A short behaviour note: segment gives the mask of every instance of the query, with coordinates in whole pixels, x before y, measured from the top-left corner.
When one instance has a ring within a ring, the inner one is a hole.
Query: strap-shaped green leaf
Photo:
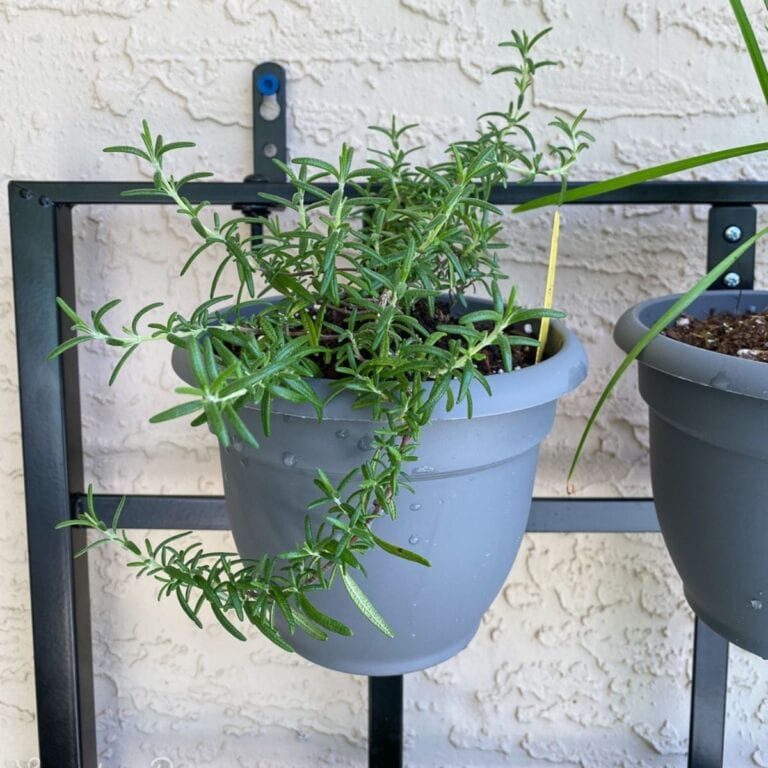
[[[754,144],[721,150],[666,163],[626,174],[602,181],[578,187],[571,187],[562,195],[558,193],[541,197],[524,203],[514,208],[513,212],[522,212],[560,203],[568,203],[593,197],[647,181],[705,165],[750,154],[768,151],[768,142]]]
[[[768,103],[768,71],[763,56],[747,14],[740,0],[730,0],[731,6],[743,37],[766,102]]]

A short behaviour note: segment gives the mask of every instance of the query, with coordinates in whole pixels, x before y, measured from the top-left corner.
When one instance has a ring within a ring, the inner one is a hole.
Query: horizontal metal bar
[[[633,498],[622,499],[612,498],[579,499],[559,498],[538,498],[533,500],[527,531],[533,532],[658,532],[658,525],[652,500]],[[141,529],[228,530],[230,526],[223,497],[191,496],[135,496],[127,496],[120,523],[124,528]],[[94,500],[97,513],[103,519],[110,520],[120,499],[117,495],[95,495]],[[73,515],[85,512],[85,496],[78,495],[73,498]]]
[[[659,528],[653,500],[644,498],[534,498],[527,528],[528,532],[657,532]]]
[[[751,181],[723,182],[717,181],[673,182],[648,182],[573,203],[577,205],[632,204],[768,204],[768,183]],[[152,184],[136,182],[102,182],[10,181],[9,196],[20,196],[33,204],[49,205],[112,204],[146,205],[171,204],[171,200],[160,197],[122,197],[121,193],[129,189],[150,188]],[[193,202],[208,201],[214,204],[229,205],[262,202],[259,195],[264,192],[290,198],[295,190],[290,184],[258,182],[201,182],[186,185],[183,192]],[[506,187],[497,186],[490,200],[499,205],[518,204],[541,196],[560,192],[560,184],[548,182],[540,182],[526,185],[512,184]],[[325,183],[316,185],[325,190],[335,190],[335,185]],[[588,182],[571,182],[569,190],[583,186]]]

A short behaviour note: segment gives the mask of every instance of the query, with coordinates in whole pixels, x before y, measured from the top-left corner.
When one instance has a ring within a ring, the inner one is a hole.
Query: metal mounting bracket
[[[711,270],[741,244],[756,234],[756,208],[752,205],[712,205],[709,213],[707,271]],[[753,245],[739,258],[735,265],[712,285],[712,289],[750,289],[754,287],[755,249]]]

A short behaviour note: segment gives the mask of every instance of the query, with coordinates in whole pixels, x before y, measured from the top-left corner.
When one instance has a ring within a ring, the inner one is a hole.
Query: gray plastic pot
[[[404,491],[397,498],[399,518],[378,520],[375,532],[384,539],[422,554],[433,563],[431,568],[404,561],[375,549],[361,557],[369,577],[355,572],[355,579],[393,629],[394,639],[384,636],[355,608],[339,580],[329,591],[313,593],[312,600],[320,609],[352,628],[353,637],[332,636],[319,642],[299,631],[288,640],[300,655],[326,668],[364,675],[396,675],[429,667],[455,655],[471,641],[485,612],[504,583],[518,551],[528,518],[539,444],[552,426],[557,398],[576,387],[586,377],[586,357],[580,342],[559,323],[553,323],[546,360],[525,370],[491,376],[492,398],[473,382],[474,416],[470,421],[461,405],[448,413],[438,405],[433,423],[424,428],[411,478],[415,493]],[[221,451],[226,502],[238,551],[247,558],[286,551],[302,540],[306,505],[319,495],[313,483],[318,466],[335,482],[370,456],[373,424],[365,411],[351,409],[352,396],[345,393],[331,401],[320,424],[310,406],[275,400],[272,405],[272,435],[264,438],[258,408],[247,408],[240,414],[262,445],[257,451],[239,443]],[[184,380],[191,381],[189,368],[177,354],[173,364]],[[309,381],[322,396],[330,391],[328,380]],[[309,513],[319,523],[325,513],[321,510]],[[474,300],[469,309],[488,305]]]
[[[651,470],[654,498],[663,537],[683,582],[685,595],[695,613],[727,640],[764,658],[768,656],[768,364],[703,350],[660,335],[646,349],[639,358],[639,391],[649,407]],[[628,352],[656,319],[679,297],[669,296],[640,303],[621,316],[613,336],[620,347]],[[734,313],[768,307],[768,292],[746,291],[720,291],[703,294],[686,313],[704,318],[711,310]]]

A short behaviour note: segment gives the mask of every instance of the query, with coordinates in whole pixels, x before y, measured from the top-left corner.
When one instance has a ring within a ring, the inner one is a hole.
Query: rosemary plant
[[[145,322],[145,316],[160,304],[146,306],[117,334],[107,327],[106,315],[119,301],[111,301],[85,319],[59,298],[75,334],[51,353],[54,357],[77,345],[95,340],[121,350],[111,381],[137,347],[152,341],[164,341],[186,350],[197,385],[177,388],[184,401],[150,419],[154,422],[191,416],[193,426],[207,425],[225,447],[233,438],[258,448],[258,440],[241,417],[243,407],[259,408],[263,435],[269,437],[271,405],[276,398],[311,405],[321,420],[325,404],[306,381],[312,378],[332,378],[332,393],[353,392],[356,407],[367,409],[376,423],[371,456],[336,483],[317,467],[317,498],[309,507],[324,510],[324,521],[316,527],[307,516],[304,537],[288,551],[246,561],[236,554],[205,553],[198,544],[185,545],[182,534],[142,547],[119,528],[120,508],[109,526],[97,518],[89,491],[87,513],[61,526],[85,526],[100,534],[88,548],[110,542],[127,550],[137,571],[161,581],[160,596],[175,596],[190,619],[201,627],[201,610],[207,602],[220,623],[236,637],[246,639],[236,622],[253,624],[275,643],[290,651],[289,635],[299,629],[320,640],[330,633],[350,634],[350,629],[312,604],[312,593],[341,580],[356,607],[383,633],[392,634],[386,622],[362,591],[353,574],[364,573],[365,553],[375,547],[423,566],[430,564],[420,555],[389,543],[376,535],[376,519],[396,516],[398,492],[409,488],[406,466],[417,459],[420,434],[437,408],[465,407],[472,414],[471,383],[477,380],[490,395],[492,388],[478,365],[489,349],[497,347],[504,371],[512,372],[517,348],[539,343],[512,330],[519,325],[560,312],[518,307],[514,289],[504,296],[498,257],[501,212],[489,202],[493,186],[511,181],[528,182],[542,175],[563,180],[592,138],[581,126],[583,113],[571,122],[557,117],[551,124],[558,139],[541,150],[528,126],[530,92],[536,72],[553,62],[535,59],[533,49],[547,30],[532,37],[517,33],[500,45],[514,50],[516,62],[495,71],[513,74],[514,94],[506,109],[481,115],[476,137],[450,144],[441,163],[420,166],[413,160],[417,148],[406,146],[410,124],[372,128],[386,140],[386,149],[372,151],[364,163],[356,165],[351,147],[342,146],[336,164],[312,157],[295,158],[289,166],[277,161],[294,189],[290,198],[263,194],[265,201],[294,212],[295,225],[285,228],[278,218],[239,216],[225,221],[184,197],[184,186],[211,174],[194,173],[177,179],[165,169],[166,155],[193,144],[185,142],[166,143],[144,123],[140,146],[109,147],[106,151],[138,155],[153,171],[153,186],[126,193],[169,197],[202,240],[182,269],[182,275],[204,254],[217,250],[220,256],[208,299],[187,318],[174,311],[163,321]],[[463,305],[466,294],[479,290],[491,298],[488,309],[452,314],[449,307]],[[218,295],[221,276],[234,268],[239,289],[235,297]],[[261,224],[261,234],[246,234],[244,225]],[[264,294],[280,295],[278,302],[259,302]]]

